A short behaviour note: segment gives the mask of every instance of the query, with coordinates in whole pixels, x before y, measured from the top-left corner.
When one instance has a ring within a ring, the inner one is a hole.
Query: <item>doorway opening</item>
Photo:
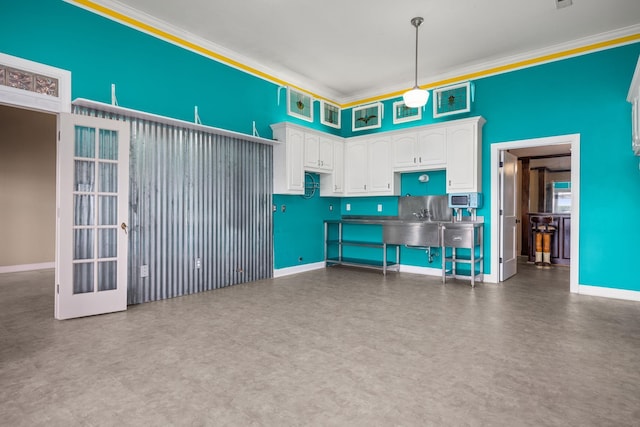
[[[3,226],[0,232],[0,239],[3,243],[0,249],[0,273],[4,273],[54,268],[56,240],[56,148],[57,114],[30,110],[13,106],[0,105],[0,128],[2,132],[0,140],[0,216]]]
[[[568,242],[571,248],[570,267],[570,292],[578,292],[579,238],[579,212],[580,172],[579,168],[580,150],[580,134],[571,134],[552,137],[531,139],[491,144],[491,223],[497,225],[491,229],[491,272],[487,281],[499,282],[505,280],[508,276],[502,277],[501,254],[506,250],[516,250],[513,246],[513,233],[510,233],[508,221],[503,221],[501,210],[505,202],[509,202],[508,195],[506,200],[504,190],[501,185],[502,179],[500,163],[503,152],[510,152],[513,157],[527,157],[527,153],[552,153],[556,151],[570,149],[570,173],[571,191],[567,202],[566,213],[570,216],[571,232]],[[522,233],[528,233],[529,229],[522,226]],[[515,274],[517,270],[517,264],[512,265],[516,270],[507,274]]]

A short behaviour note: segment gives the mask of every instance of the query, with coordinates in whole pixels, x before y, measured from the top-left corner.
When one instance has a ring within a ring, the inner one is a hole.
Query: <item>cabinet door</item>
[[[416,152],[416,145],[417,137],[415,132],[392,136],[393,165],[394,169],[407,170],[414,169],[418,162],[418,156]]]
[[[322,174],[320,180],[320,196],[324,197],[327,196],[333,197],[338,196],[342,196],[344,191],[344,144],[341,139],[331,140],[333,147],[333,161],[332,159],[333,169],[328,173]]]
[[[304,167],[307,168],[315,169],[319,168],[320,164],[319,153],[319,144],[320,138],[318,135],[310,133],[304,133]]]
[[[446,128],[442,127],[439,128],[418,132],[417,148],[418,156],[418,162],[421,165],[433,167],[434,168],[446,168]]]
[[[304,193],[304,170],[303,163],[304,141],[304,133],[296,129],[287,129],[286,134],[286,157],[287,179],[287,190]]]
[[[475,178],[477,169],[477,153],[474,135],[474,124],[462,124],[447,128],[446,135],[446,146],[447,156],[446,169],[447,193],[463,192],[467,191],[472,192],[478,191]]]
[[[345,145],[345,180],[346,192],[349,194],[359,194],[367,192],[368,164],[368,153],[366,140],[347,142]]]
[[[368,147],[368,157],[369,161],[368,170],[368,181],[369,187],[366,189],[371,193],[382,193],[393,194],[393,171],[391,165],[391,160],[390,137],[376,137],[369,140]]]
[[[334,148],[333,152],[334,156],[333,169],[333,177],[334,193],[339,194],[344,193],[344,145],[342,141],[334,141]]]
[[[330,138],[320,136],[319,141],[319,147],[318,151],[319,155],[319,165],[320,169],[329,171],[333,169],[334,157],[334,141]]]

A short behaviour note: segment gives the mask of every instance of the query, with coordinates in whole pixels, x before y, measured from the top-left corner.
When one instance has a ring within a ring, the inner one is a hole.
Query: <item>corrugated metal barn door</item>
[[[164,299],[224,287],[235,284],[272,277],[273,259],[271,202],[272,198],[272,146],[193,129],[131,117],[121,116],[84,107],[75,107],[76,113],[109,118],[127,120],[131,124],[129,258],[128,303],[133,304]],[[148,267],[148,276],[143,278],[141,272],[143,265]]]

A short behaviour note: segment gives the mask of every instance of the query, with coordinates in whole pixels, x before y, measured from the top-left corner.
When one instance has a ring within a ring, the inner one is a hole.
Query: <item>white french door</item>
[[[64,113],[59,115],[59,126],[60,134],[58,142],[57,169],[56,283],[55,300],[55,316],[58,320],[127,310],[127,240],[130,125],[125,122]]]
[[[517,157],[503,150],[501,153],[500,184],[501,201],[500,230],[501,235],[500,248],[500,275],[499,280],[503,282],[517,273],[517,225],[518,221],[517,216],[518,191],[517,186]]]

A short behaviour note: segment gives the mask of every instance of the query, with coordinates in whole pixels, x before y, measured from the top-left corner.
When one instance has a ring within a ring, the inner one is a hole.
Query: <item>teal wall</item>
[[[485,200],[490,200],[490,147],[492,143],[573,133],[581,134],[581,210],[579,283],[588,285],[640,290],[640,281],[630,280],[623,266],[635,266],[636,242],[640,240],[640,223],[633,220],[633,212],[640,212],[640,175],[637,158],[631,152],[630,104],[626,103],[626,95],[640,50],[640,42],[629,45],[473,81],[476,97],[470,113],[452,117],[448,120],[480,115],[487,120],[483,133],[483,189]],[[270,124],[285,120],[346,137],[370,132],[351,132],[351,110],[342,111],[343,130],[339,131],[319,124],[319,102],[314,103],[314,124],[286,115],[286,90],[281,91],[278,106],[278,86],[58,0],[46,1],[24,0],[5,4],[0,15],[0,52],[72,71],[72,97],[110,103],[110,84],[116,83],[119,105],[192,122],[194,106],[198,106],[203,124],[251,134],[253,120],[261,136],[271,138]],[[274,214],[275,267],[280,268],[320,261],[322,257],[322,220],[346,213],[345,204],[352,203],[350,214],[377,214],[377,204],[383,204],[383,215],[393,215],[396,202],[394,197],[330,199],[275,195],[273,200],[278,209]],[[418,183],[416,174],[402,174],[402,194],[444,194],[444,174],[433,172],[429,184]],[[427,104],[422,121],[392,126],[392,103],[398,99],[384,100],[386,114],[381,127],[375,132],[445,121],[432,119],[432,98]],[[430,266],[421,253],[402,251],[403,264]],[[627,213],[622,233],[612,229],[613,209]],[[486,204],[478,213],[489,219],[489,208]],[[488,257],[490,241],[486,239],[484,252]],[[487,222],[485,236],[489,236],[492,224]],[[282,204],[288,207],[284,214],[279,209]],[[490,271],[488,259],[485,270]]]
[[[639,159],[631,151],[631,107],[626,98],[636,63],[640,54],[640,42],[628,45],[476,80],[475,84],[475,100],[471,112],[451,117],[445,120],[432,118],[432,98],[428,103],[422,120],[404,126],[414,126],[474,116],[483,116],[487,121],[483,129],[482,176],[485,205],[477,214],[485,217],[485,272],[490,273],[490,237],[491,230],[489,201],[491,197],[490,172],[490,148],[493,143],[576,133],[580,134],[580,251],[579,284],[640,291],[640,282],[629,275],[627,266],[636,265],[637,243],[640,239],[640,222],[633,220],[633,214],[620,215],[619,212],[631,213],[640,210],[640,182]],[[392,103],[399,99],[392,99],[384,102],[386,114],[380,130],[355,132],[359,134],[372,133],[400,128],[392,126]],[[408,257],[402,252],[402,264],[427,265],[412,255]],[[345,136],[351,135],[350,114],[345,113]],[[374,202],[365,205],[369,211]],[[404,189],[404,179],[402,193],[412,192]]]

